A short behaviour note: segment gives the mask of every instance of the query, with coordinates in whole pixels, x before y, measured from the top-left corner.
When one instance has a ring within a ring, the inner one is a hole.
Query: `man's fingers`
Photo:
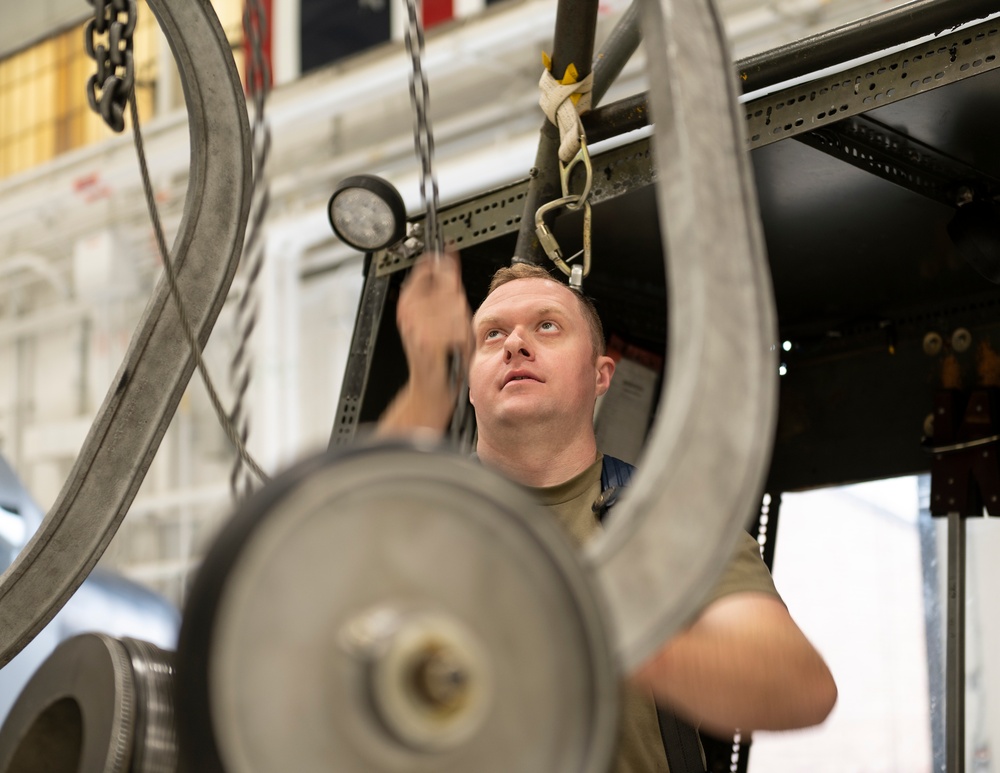
[[[418,257],[407,278],[407,282],[418,282],[427,281],[432,282],[438,279],[452,280],[457,284],[461,284],[461,268],[458,254],[454,252],[439,253],[425,253]]]

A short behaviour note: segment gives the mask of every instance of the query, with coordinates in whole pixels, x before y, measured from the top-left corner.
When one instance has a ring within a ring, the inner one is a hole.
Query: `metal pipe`
[[[592,96],[592,105],[597,106],[636,50],[641,40],[641,32],[639,10],[639,0],[634,0],[621,17],[595,57],[592,68],[594,76]]]
[[[996,0],[917,0],[906,4],[774,49],[748,57],[736,62],[744,93],[755,91],[881,50],[908,43],[991,15],[999,11]]]
[[[931,697],[929,711],[931,738],[932,770],[938,773],[946,770],[944,702],[939,698],[945,694],[944,676],[945,672],[942,603],[939,581],[937,519],[932,517],[929,505],[930,499],[930,475],[921,475],[918,480],[920,505],[918,525],[923,586],[924,629],[927,657],[928,692]]]
[[[959,512],[949,512],[948,517],[948,590],[947,617],[946,693],[946,752],[948,773],[964,773],[965,767],[965,612],[966,590],[966,520]]]
[[[589,145],[615,136],[647,126],[650,122],[649,112],[645,93],[639,93],[588,112],[581,117]]]
[[[547,120],[541,128],[538,148],[525,201],[524,211],[512,261],[539,264],[545,261],[545,254],[535,233],[534,220],[535,213],[541,205],[561,195],[558,163],[559,129]],[[559,0],[556,18],[551,73],[558,80],[562,79],[568,66],[574,64],[581,80],[591,72],[599,0]]]

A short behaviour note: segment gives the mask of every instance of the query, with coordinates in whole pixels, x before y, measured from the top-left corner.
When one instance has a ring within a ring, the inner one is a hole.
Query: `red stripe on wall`
[[[454,14],[453,0],[423,0],[423,22],[425,29],[453,18]]]

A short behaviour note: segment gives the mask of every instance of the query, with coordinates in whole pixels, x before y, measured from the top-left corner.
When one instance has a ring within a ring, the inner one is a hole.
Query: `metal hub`
[[[403,612],[393,607],[378,607],[349,622],[345,630],[344,645],[366,671],[366,691],[375,712],[395,739],[415,750],[440,751],[457,747],[471,738],[480,727],[494,699],[494,694],[489,659],[481,642],[464,626],[450,615],[430,612]]]
[[[173,673],[170,655],[151,644],[129,639],[120,640],[101,634],[84,634],[64,641],[40,667],[18,698],[0,732],[0,771],[13,773],[176,773],[177,760],[172,699]]]

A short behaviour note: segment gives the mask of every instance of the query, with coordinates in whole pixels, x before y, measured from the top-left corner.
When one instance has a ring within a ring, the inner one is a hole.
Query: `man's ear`
[[[607,392],[611,382],[615,370],[616,364],[614,359],[605,355],[597,357],[596,364],[596,393],[599,397]]]

